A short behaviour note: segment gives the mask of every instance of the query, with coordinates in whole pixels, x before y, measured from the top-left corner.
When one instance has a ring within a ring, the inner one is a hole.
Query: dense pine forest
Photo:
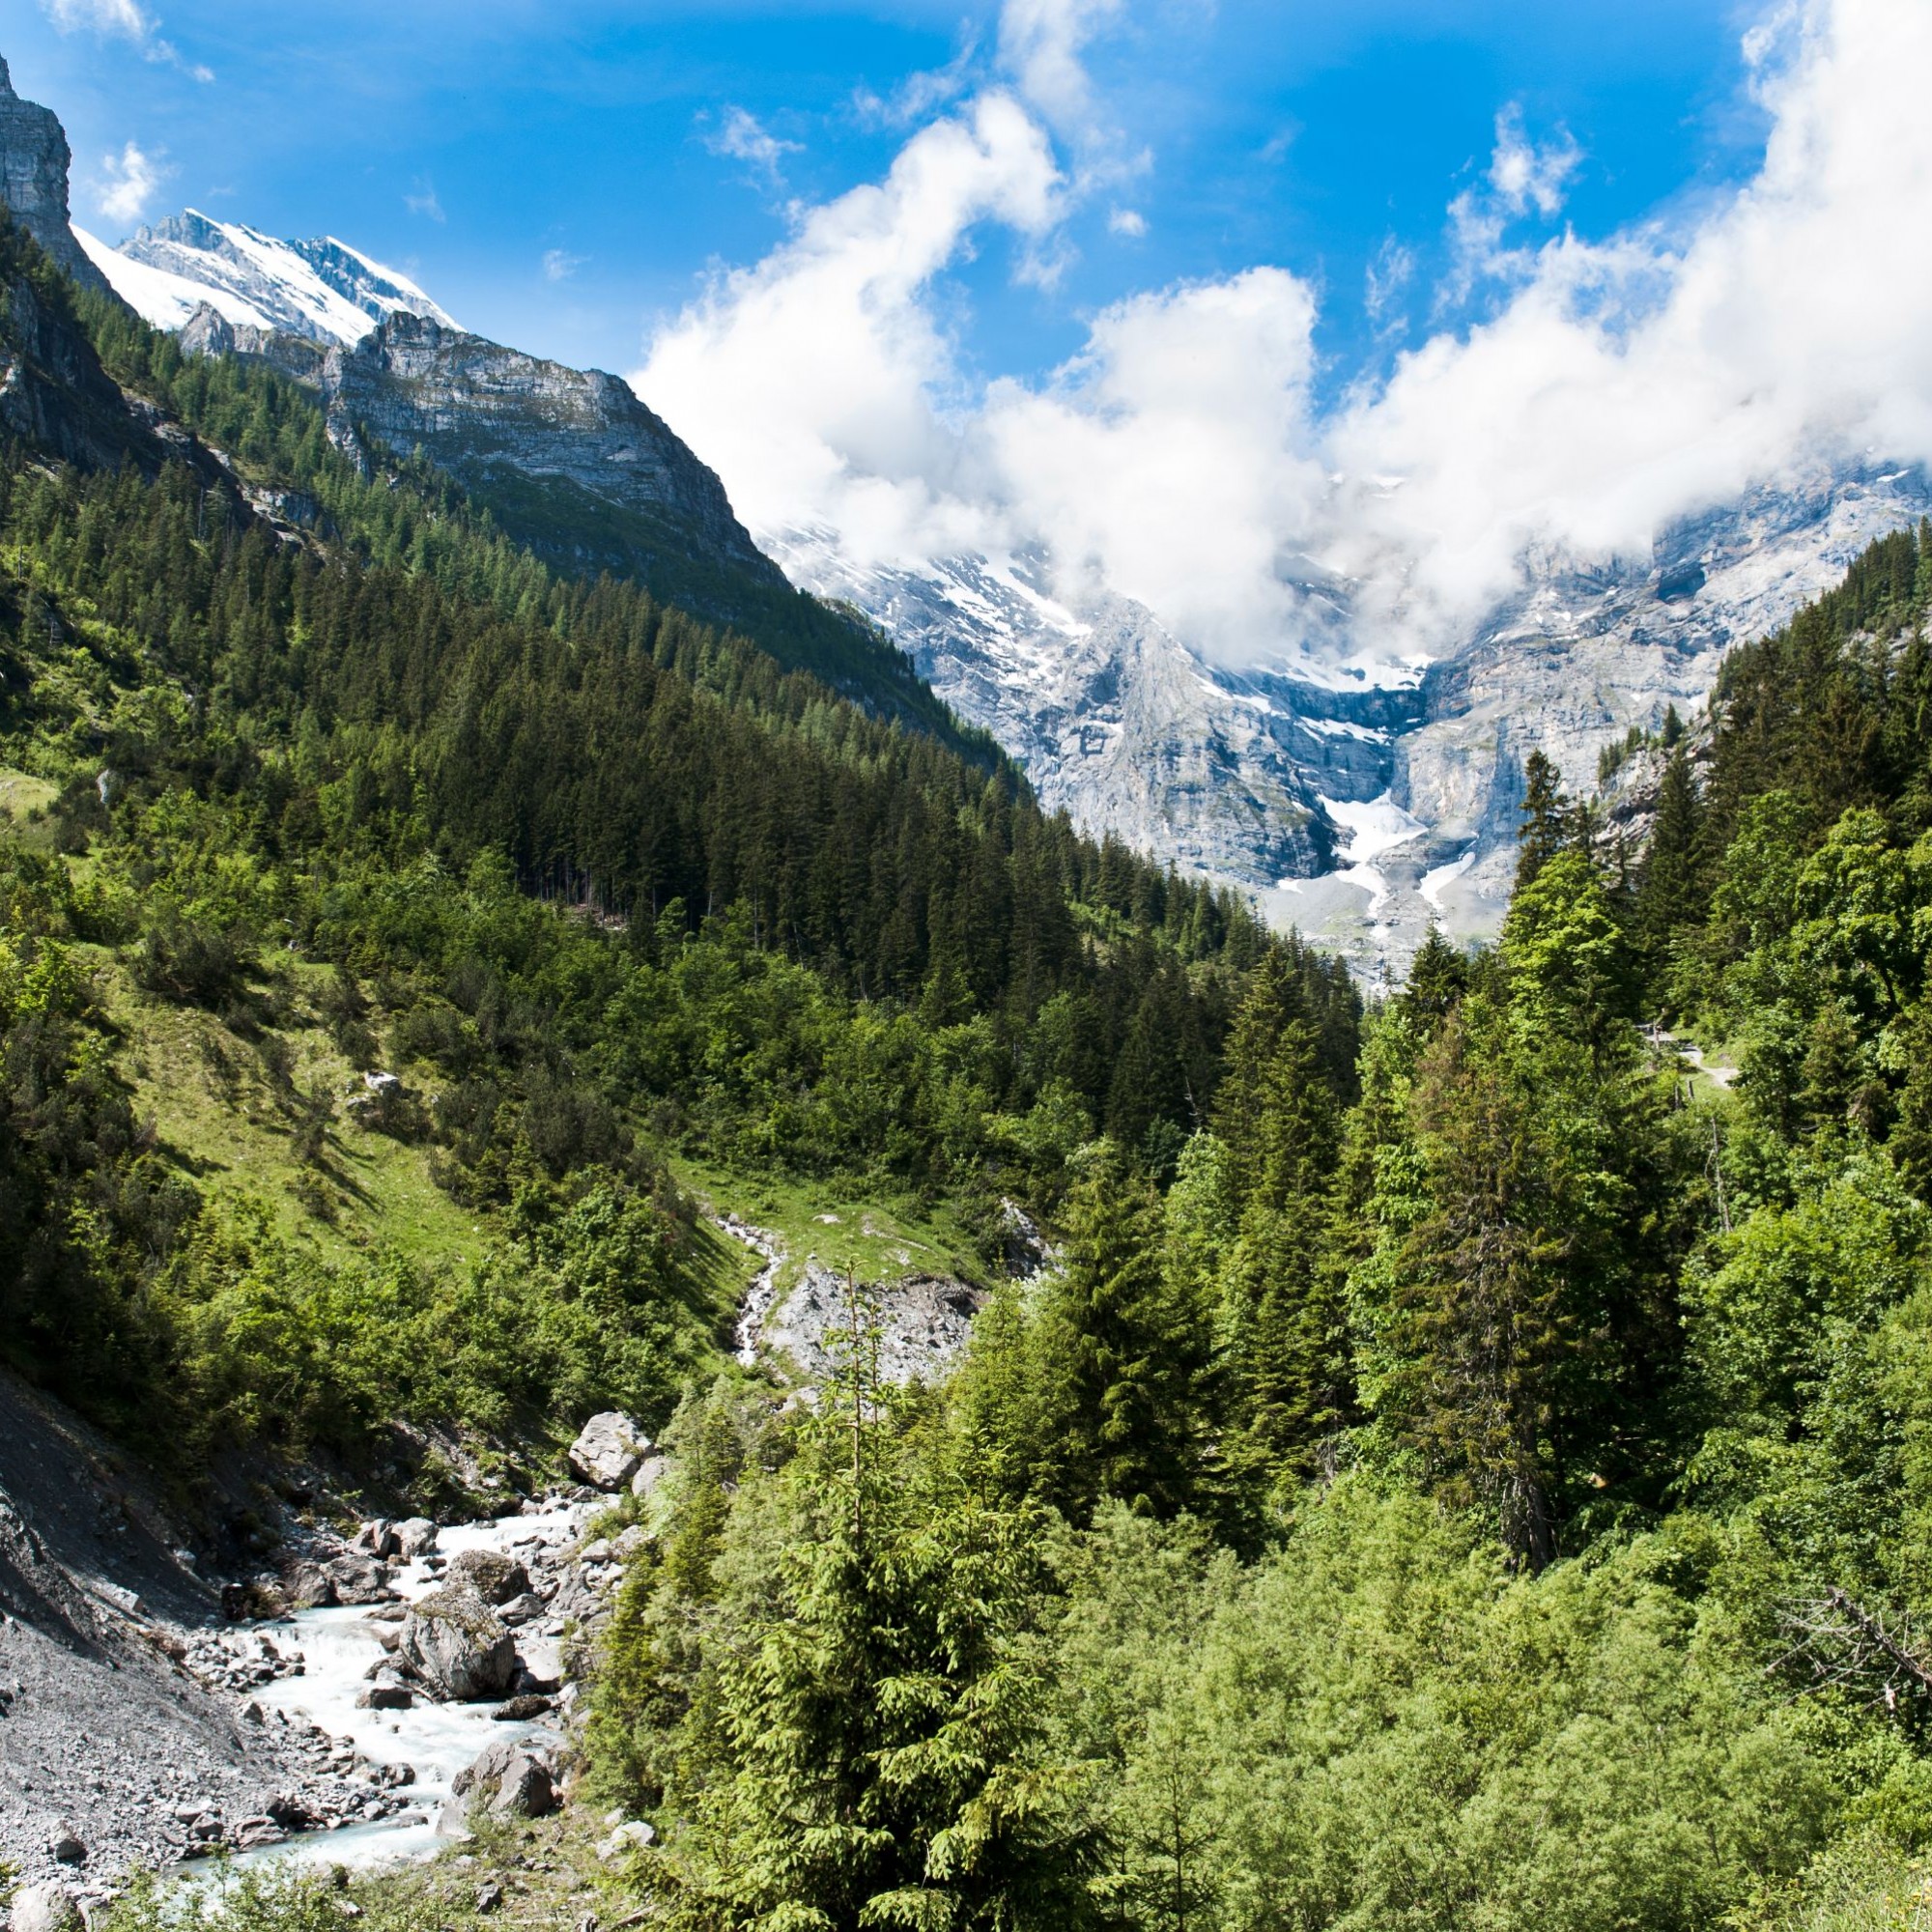
[[[674,1450],[590,1677],[583,1797],[653,1820],[657,1838],[612,1876],[637,1922],[694,1928],[1559,1928],[1564,1932],[1916,1924],[1931,1826],[1932,1014],[1932,529],[1888,538],[1783,632],[1732,654],[1704,717],[1605,763],[1656,793],[1636,847],[1532,760],[1516,890],[1498,945],[1467,954],[1434,937],[1402,986],[1365,1003],[1337,963],[1262,929],[1243,903],[1044,815],[997,752],[919,702],[878,703],[798,637],[722,634],[628,583],[560,578],[415,458],[366,476],[332,449],[313,407],[268,369],[198,359],[63,282],[14,230],[0,231],[11,344],[30,304],[171,428],[163,459],[86,466],[16,437],[0,467],[0,1350],[160,1465],[190,1507],[223,1459],[324,1459],[346,1479],[434,1507],[456,1478],[405,1447],[458,1434],[509,1475],[539,1471],[588,1411],[632,1408]],[[961,1368],[940,1386],[883,1384],[863,1340],[806,1403],[728,1358],[729,1318],[686,1174],[761,1187],[788,1176],[957,1226],[991,1292]],[[1053,1236],[1055,1264],[1007,1280],[1001,1242],[1017,1207]],[[369,1203],[349,1137],[424,1183]],[[297,1889],[275,1922],[334,1923],[333,1904]],[[204,1116],[151,1106],[190,1065]],[[244,1154],[271,1148],[272,1199]]]
[[[663,1819],[667,1843],[643,1877],[669,1924],[1520,1927],[1898,1926],[1922,1923],[1932,1655],[1924,1569],[1932,1405],[1923,979],[1932,910],[1926,638],[1932,530],[1888,538],[1784,632],[1732,656],[1702,725],[1659,752],[1654,838],[1636,859],[1533,762],[1516,892],[1499,945],[1470,958],[1432,940],[1404,988],[1367,1013],[1353,1077],[1340,1080],[1300,978],[1273,955],[1249,972],[1231,1019],[1222,1080],[1167,1179],[1110,1137],[1083,1149],[1062,1211],[1063,1269],[996,1302],[949,1387],[901,1399],[868,1386],[862,1350],[838,1403],[790,1431],[723,1381],[680,1414],[685,1474],[675,1521],[636,1569],[598,1694],[595,1745],[603,1787]]]

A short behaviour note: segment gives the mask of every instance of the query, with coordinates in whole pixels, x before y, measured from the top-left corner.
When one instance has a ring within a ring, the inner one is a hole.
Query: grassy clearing
[[[45,811],[58,795],[58,787],[49,781],[12,767],[0,766],[0,828],[26,838],[30,843],[42,843],[31,837],[35,815]],[[51,844],[50,833],[44,842]]]
[[[97,987],[114,1023],[126,1036],[137,1117],[152,1121],[162,1154],[194,1179],[218,1212],[261,1214],[283,1239],[335,1253],[384,1245],[423,1260],[468,1261],[479,1256],[496,1232],[489,1216],[461,1208],[434,1182],[427,1145],[411,1145],[366,1127],[357,1117],[368,1092],[361,1074],[305,1005],[303,995],[318,970],[293,965],[279,986],[288,1014],[281,1024],[237,1026],[214,1014],[159,1000],[139,989],[109,952],[78,948],[97,968]]]
[[[781,1292],[796,1283],[810,1258],[840,1271],[850,1266],[862,1280],[884,1281],[917,1269],[979,1279],[984,1272],[970,1238],[950,1205],[931,1207],[902,1198],[891,1202],[840,1180],[819,1181],[768,1173],[747,1174],[699,1162],[675,1162],[679,1182],[715,1212],[731,1212],[778,1237],[785,1255],[779,1277]],[[763,1264],[754,1254],[731,1244],[745,1259],[744,1279],[748,1283]]]

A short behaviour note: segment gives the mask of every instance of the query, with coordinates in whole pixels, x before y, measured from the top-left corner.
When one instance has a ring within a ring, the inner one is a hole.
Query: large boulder
[[[495,1816],[543,1818],[555,1809],[555,1794],[552,1776],[547,1767],[529,1755],[519,1752],[498,1779],[495,1795],[490,1801],[489,1809]]]
[[[582,1481],[592,1487],[609,1491],[620,1490],[629,1483],[654,1444],[635,1419],[619,1411],[607,1411],[589,1418],[568,1452],[569,1464]]]
[[[491,1605],[499,1606],[530,1592],[530,1580],[524,1564],[497,1551],[477,1548],[461,1551],[449,1560],[444,1576],[444,1584],[471,1588]]]
[[[474,1701],[502,1695],[509,1688],[517,1667],[514,1637],[493,1609],[474,1590],[458,1585],[441,1587],[414,1603],[401,1627],[395,1656],[435,1694],[453,1701]]]
[[[390,1574],[384,1563],[356,1549],[347,1549],[328,1560],[325,1568],[333,1591],[333,1602],[346,1605],[362,1605],[385,1602],[389,1596]]]
[[[508,1740],[497,1740],[488,1745],[470,1764],[456,1774],[450,1786],[453,1796],[467,1798],[473,1792],[486,1799],[494,1796],[496,1789],[514,1759],[524,1754],[517,1744]]]
[[[82,1932],[82,1916],[72,1894],[56,1880],[24,1888],[14,1892],[11,1904],[11,1921],[13,1932]]]
[[[422,1518],[412,1518],[396,1524],[394,1530],[398,1546],[398,1552],[405,1561],[413,1561],[436,1550],[440,1531],[435,1521]]]
[[[542,1761],[512,1741],[493,1742],[451,1781],[452,1796],[473,1809],[485,1809],[497,1816],[545,1817],[555,1808],[556,1799],[553,1775]]]

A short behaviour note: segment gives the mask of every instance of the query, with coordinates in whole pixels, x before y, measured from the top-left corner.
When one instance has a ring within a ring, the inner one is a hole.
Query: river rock
[[[384,1562],[352,1548],[332,1558],[325,1566],[337,1604],[351,1605],[382,1603],[387,1599],[389,1588],[389,1573]]]
[[[652,1453],[644,1457],[631,1478],[632,1492],[639,1496],[647,1496],[652,1493],[670,1466],[668,1457],[661,1453]]]
[[[21,1889],[14,1894],[11,1907],[12,1932],[82,1932],[83,1920],[76,1901],[64,1886],[55,1880]]]
[[[460,1799],[474,1792],[485,1797],[493,1794],[514,1759],[525,1754],[514,1742],[499,1739],[489,1744],[468,1767],[457,1773],[451,1783],[452,1794]]]
[[[619,1490],[631,1482],[654,1444],[635,1419],[619,1411],[607,1411],[591,1417],[568,1452],[569,1464],[581,1480],[592,1487],[608,1491]]]
[[[543,1818],[555,1809],[554,1788],[550,1772],[542,1763],[523,1752],[517,1752],[500,1777],[489,1807],[494,1816]]]
[[[491,1714],[494,1720],[519,1722],[527,1721],[546,1714],[553,1708],[552,1698],[545,1694],[530,1692],[514,1695]]]
[[[510,1686],[517,1664],[514,1639],[509,1630],[475,1591],[459,1585],[441,1587],[416,1602],[401,1626],[396,1657],[438,1695],[454,1701],[472,1701],[499,1695]]]
[[[450,1560],[444,1577],[445,1585],[469,1587],[494,1606],[504,1605],[530,1592],[530,1580],[524,1564],[502,1553],[486,1549],[464,1550]]]
[[[405,1561],[413,1561],[436,1550],[440,1531],[436,1523],[427,1519],[413,1518],[395,1524],[399,1554]]]
[[[395,1527],[387,1520],[376,1519],[361,1524],[353,1540],[354,1547],[363,1549],[379,1560],[400,1554],[400,1540]]]
[[[283,1574],[281,1593],[290,1608],[298,1611],[335,1605],[337,1600],[334,1581],[325,1567],[318,1563],[304,1562],[293,1566]]]

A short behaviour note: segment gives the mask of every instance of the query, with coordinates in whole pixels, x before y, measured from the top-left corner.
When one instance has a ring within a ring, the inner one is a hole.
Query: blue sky
[[[1931,5],[1912,0],[1002,0],[584,5],[562,0],[341,0],[327,9],[239,8],[207,0],[14,0],[6,53],[21,91],[57,108],[74,139],[79,219],[102,233],[187,204],[291,238],[329,232],[410,272],[467,326],[516,346],[621,372],[721,475],[745,521],[817,588],[961,553],[1045,558],[1053,593],[1077,611],[1103,590],[1135,597],[1197,648],[1235,662],[1363,653],[1384,663],[1448,647],[1552,544],[1580,558],[1643,557],[1664,523],[1857,460],[1932,462]],[[1304,586],[1321,576],[1347,584],[1345,636]]]
[[[998,38],[997,7],[950,4],[522,4],[517,0],[247,9],[205,0],[20,0],[5,45],[19,91],[57,108],[75,147],[75,217],[112,241],[125,229],[100,204],[130,140],[157,176],[146,213],[190,205],[286,236],[330,232],[412,272],[453,313],[481,332],[573,361],[632,369],[652,324],[687,301],[709,268],[755,261],[785,237],[791,201],[820,203],[885,171],[906,129],[877,110],[922,74],[985,69]],[[1089,316],[1135,290],[1277,263],[1320,290],[1320,386],[1331,394],[1435,323],[1453,247],[1446,208],[1489,168],[1498,111],[1516,105],[1528,142],[1573,141],[1579,156],[1551,221],[1530,207],[1515,226],[1523,240],[1565,222],[1595,236],[1749,174],[1762,151],[1765,118],[1743,97],[1739,10],[1702,0],[1136,0],[1091,37],[1084,57],[1123,179],[1085,200],[1056,242],[1057,280],[1015,280],[1016,241],[992,231],[944,276],[938,298],[975,374],[1036,377],[1079,349]],[[1365,306],[1366,270],[1405,256],[1414,267],[1378,317]],[[770,165],[721,150],[750,145],[746,115],[777,145]]]

